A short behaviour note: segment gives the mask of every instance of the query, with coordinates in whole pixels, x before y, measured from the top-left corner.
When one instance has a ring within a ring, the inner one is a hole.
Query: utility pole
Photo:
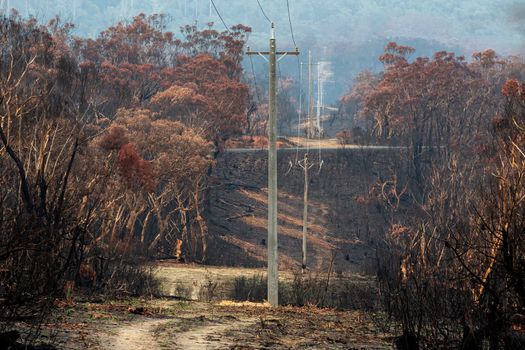
[[[3,12],[5,16],[9,16],[10,15],[9,10],[10,12],[10,4],[9,0],[2,0],[0,2],[2,8],[3,6]],[[1,11],[2,9],[0,7],[0,9]]]
[[[308,174],[309,167],[308,160],[308,153],[306,153],[304,159],[304,194],[303,198],[304,202],[303,209],[303,219],[302,242],[302,272],[304,273],[306,269],[306,251],[307,247],[306,240],[307,231],[308,217],[308,187],[309,183]]]
[[[302,110],[303,102],[303,95],[302,91],[303,83],[303,67],[304,63],[303,62],[299,62],[299,116],[298,135],[296,136],[300,137],[300,133],[301,127],[300,122],[302,117],[303,109]]]
[[[315,135],[315,129],[312,124],[313,124],[312,120],[314,112],[313,86],[312,67],[315,65],[319,65],[319,63],[312,63],[311,52],[312,51],[309,51],[308,56],[308,67],[309,89],[309,107],[308,109],[307,138],[316,136]]]
[[[276,96],[276,74],[277,56],[281,56],[279,60],[283,58],[287,55],[300,55],[298,50],[291,52],[280,52],[276,50],[275,28],[272,22],[268,52],[253,52],[248,48],[247,55],[259,55],[269,62],[269,103],[268,152],[268,236],[267,240],[268,248],[268,274],[267,278],[268,294],[268,302],[273,306],[278,306],[278,262],[277,227],[277,202],[278,198],[277,183],[277,149],[276,145],[277,133],[277,115]],[[269,60],[264,57],[269,55]]]
[[[307,257],[306,259],[307,251],[307,242],[308,220],[308,203],[309,181],[309,169],[315,165],[309,163],[308,156],[308,151],[302,160],[297,163],[303,169],[304,173],[304,181],[303,204],[303,217],[302,240],[302,273],[306,272],[307,262]]]
[[[309,153],[309,139],[315,136],[316,128],[318,129],[317,132],[319,132],[319,109],[318,107],[317,120],[317,126],[313,125],[314,104],[313,89],[312,67],[316,65],[319,66],[319,63],[312,63],[311,51],[308,52],[308,68],[309,90],[309,100],[307,122],[306,121],[307,128],[306,139],[307,150],[302,160],[298,161],[298,165],[303,169],[304,173],[303,211],[302,243],[302,273],[306,272],[307,262],[307,244],[308,222],[308,209],[309,201],[308,203],[309,181],[309,171],[315,164],[310,162],[308,157]]]
[[[321,122],[321,116],[324,110],[326,110],[328,107],[325,106],[325,87],[326,83],[330,83],[332,75],[330,67],[330,61],[319,61],[318,64],[318,85],[317,120],[317,126],[319,130],[321,136],[323,132]]]
[[[312,132],[311,119],[313,112],[313,92],[312,71],[311,52],[309,49],[308,56],[308,68],[309,90],[309,99],[308,120],[308,129],[307,138],[310,137]]]
[[[317,68],[317,105],[316,124],[317,131],[320,135],[321,129],[320,131],[321,124],[320,120],[321,116],[321,65],[319,64]]]
[[[72,3],[73,9],[73,23],[76,23],[77,9],[77,0],[73,0],[73,5]],[[26,0],[26,16],[28,16],[28,0]]]
[[[198,20],[199,12],[199,2],[198,0],[194,0],[195,13],[195,17],[196,21]]]

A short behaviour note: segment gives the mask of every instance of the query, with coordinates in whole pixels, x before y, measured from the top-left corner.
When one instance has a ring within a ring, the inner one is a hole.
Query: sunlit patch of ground
[[[156,264],[155,275],[162,281],[163,293],[168,296],[182,296],[189,299],[196,300],[205,298],[224,300],[231,298],[235,280],[242,277],[249,279],[256,277],[265,278],[267,272],[266,268],[247,268],[223,267],[186,264],[179,264],[174,261],[166,260]],[[332,271],[330,278],[327,272],[314,272],[315,276],[324,281],[329,278],[332,284],[341,283],[365,283],[372,284],[375,280],[370,276],[352,273],[336,273]],[[300,273],[299,269],[296,271],[279,271],[279,278],[281,282],[293,283],[295,275]]]

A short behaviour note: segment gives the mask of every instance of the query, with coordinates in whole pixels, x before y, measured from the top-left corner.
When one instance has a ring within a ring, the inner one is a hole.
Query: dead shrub
[[[242,301],[261,302],[265,300],[267,296],[267,281],[265,276],[261,275],[255,275],[249,278],[243,276],[235,278],[231,297],[233,300]]]

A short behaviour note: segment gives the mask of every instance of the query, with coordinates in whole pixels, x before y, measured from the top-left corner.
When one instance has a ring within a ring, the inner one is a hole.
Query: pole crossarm
[[[289,55],[296,55],[296,56],[300,55],[300,53],[297,49],[296,51],[291,51],[287,52],[283,51],[275,52],[275,55],[284,55],[282,56]],[[271,53],[272,52],[264,51],[248,51],[244,54],[249,55],[270,55]]]

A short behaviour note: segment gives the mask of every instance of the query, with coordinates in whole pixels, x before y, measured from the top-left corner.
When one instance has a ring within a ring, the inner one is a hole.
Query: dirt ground
[[[128,350],[139,349],[149,350],[164,349],[391,349],[392,336],[384,326],[388,324],[379,313],[359,311],[341,311],[312,307],[292,307],[284,306],[273,308],[264,303],[238,302],[222,300],[220,291],[212,302],[198,301],[199,288],[205,288],[207,281],[214,281],[225,288],[237,276],[249,277],[264,274],[264,269],[229,268],[191,265],[178,265],[168,261],[158,264],[156,274],[161,279],[167,296],[146,299],[132,298],[113,300],[99,297],[77,294],[69,302],[58,300],[51,319],[42,327],[40,342],[53,345],[60,349]],[[189,285],[196,288],[189,293],[196,295],[195,300],[181,300],[176,293],[179,288],[188,290]],[[358,283],[368,283],[366,277],[357,276],[345,276],[354,279]],[[280,277],[285,281],[294,278],[290,272],[283,272]]]
[[[284,307],[272,308],[265,304],[247,303],[237,303],[225,301],[214,303],[180,301],[164,299],[148,300],[128,299],[130,300],[99,303],[78,302],[73,305],[65,305],[57,310],[54,321],[45,325],[43,329],[43,340],[52,341],[60,349],[92,349],[97,350],[108,349],[123,350],[142,349],[146,350],[167,349],[391,349],[391,336],[379,329],[372,315],[357,311],[346,312],[308,307]]]

